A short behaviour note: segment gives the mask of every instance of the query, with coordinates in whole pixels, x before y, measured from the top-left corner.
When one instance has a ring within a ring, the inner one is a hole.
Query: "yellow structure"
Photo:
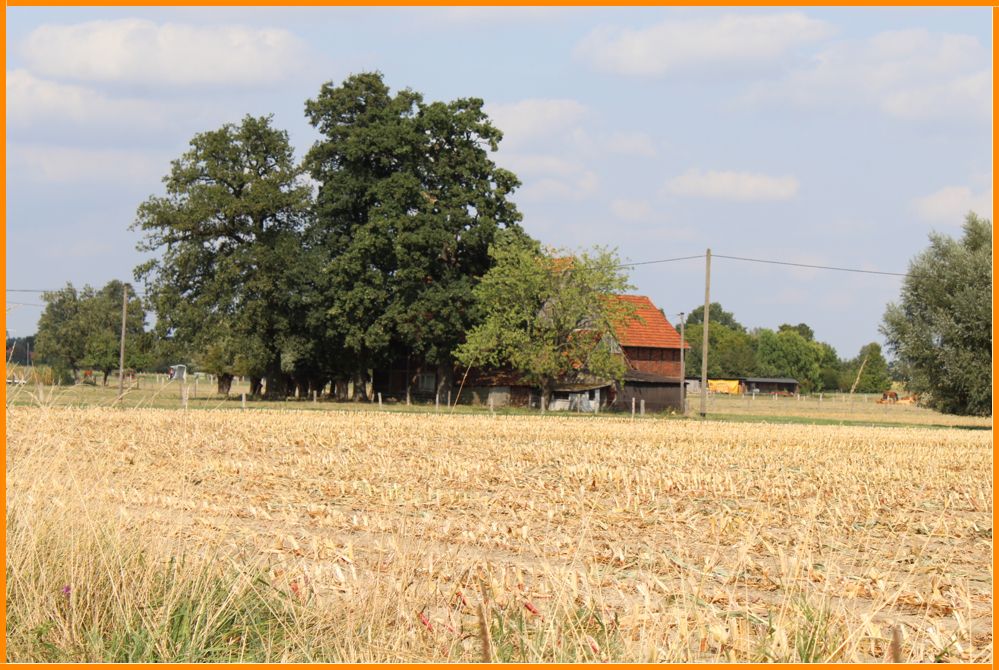
[[[708,390],[713,393],[734,394],[741,394],[741,386],[739,380],[708,380]]]

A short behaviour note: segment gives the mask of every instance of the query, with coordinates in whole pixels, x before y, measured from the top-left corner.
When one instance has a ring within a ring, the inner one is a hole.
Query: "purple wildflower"
[[[68,598],[70,596],[71,592],[71,587],[68,585],[66,585],[61,588],[61,592],[64,596]]]

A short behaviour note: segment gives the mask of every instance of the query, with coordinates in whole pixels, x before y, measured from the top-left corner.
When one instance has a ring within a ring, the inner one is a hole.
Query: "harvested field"
[[[87,581],[108,581],[123,612],[132,604],[151,631],[159,610],[142,600],[151,586],[120,588],[107,573],[144,574],[172,556],[250,574],[261,571],[289,609],[282,640],[253,654],[242,637],[227,660],[457,661],[478,660],[782,661],[831,660],[992,661],[992,430],[780,425],[614,418],[442,415],[380,412],[273,412],[7,408],[8,614],[23,631],[45,630],[41,638],[8,634],[8,659],[33,660],[42,655],[37,639],[77,660],[97,660],[86,626],[99,619]],[[185,658],[160,641],[161,659]],[[128,561],[132,551],[150,557],[139,569]],[[901,647],[890,649],[894,626],[901,634]]]

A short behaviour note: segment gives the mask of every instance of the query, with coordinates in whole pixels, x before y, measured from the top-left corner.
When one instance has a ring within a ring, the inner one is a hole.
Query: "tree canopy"
[[[58,291],[43,293],[42,298],[47,303],[39,322],[35,353],[39,361],[49,364],[61,375],[87,368],[102,372],[104,385],[110,373],[118,368],[120,361],[120,349],[122,294],[126,284],[113,279],[98,291],[86,285],[79,292],[70,284]],[[126,321],[126,334],[125,365],[130,368],[144,368],[148,364],[150,344],[145,332],[145,314],[143,302],[128,285],[129,294]]]
[[[166,196],[152,196],[140,206],[134,226],[145,234],[139,250],[163,254],[136,269],[136,277],[146,281],[147,293],[157,316],[157,332],[197,358],[205,370],[219,375],[220,391],[228,391],[227,382],[236,374],[268,379],[268,393],[283,393],[282,374],[289,367],[283,357],[295,342],[295,311],[303,295],[289,280],[301,258],[301,234],[310,205],[310,193],[294,160],[287,133],[273,128],[270,117],[246,117],[238,124],[226,124],[218,130],[199,133],[190,141],[190,149],[174,162],[165,180]]]
[[[940,411],[957,414],[990,415],[992,392],[992,222],[969,212],[964,224],[962,237],[958,240],[943,234],[930,234],[930,247],[912,260],[901,290],[900,301],[887,306],[881,331],[886,338],[889,350],[896,356],[909,375],[908,386],[911,391],[924,395],[924,402]]]
[[[842,377],[841,386],[845,389],[853,388],[853,384],[856,382],[855,392],[866,393],[882,393],[891,387],[891,379],[888,364],[883,355],[880,344],[873,342],[862,347],[857,357],[847,362],[842,368]]]
[[[746,331],[745,327],[737,321],[732,313],[724,310],[720,304],[716,302],[710,303],[709,320],[709,338],[710,336],[710,328],[717,324],[738,331]],[[704,308],[702,304],[692,309],[685,322],[687,326],[703,324],[704,317]]]
[[[513,174],[496,166],[488,154],[497,150],[502,136],[485,114],[481,98],[463,98],[448,102],[425,102],[422,95],[408,88],[392,94],[380,73],[362,73],[337,84],[326,83],[316,98],[306,102],[306,116],[323,137],[309,150],[305,163],[318,186],[316,214],[308,239],[322,251],[322,291],[325,312],[316,319],[326,322],[331,346],[347,350],[346,361],[360,377],[375,363],[386,363],[403,353],[439,367],[445,380],[450,376],[454,351],[476,320],[473,290],[479,278],[493,265],[488,248],[501,230],[526,239],[518,223],[522,217],[508,196],[521,184]]]

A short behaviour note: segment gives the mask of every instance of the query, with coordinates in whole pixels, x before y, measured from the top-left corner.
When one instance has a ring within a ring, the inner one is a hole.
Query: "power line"
[[[765,264],[777,265],[844,272],[890,276],[907,277],[909,273],[901,273],[885,271],[819,265],[766,259],[761,259],[717,254],[713,254],[713,258],[718,258]],[[704,253],[686,256],[618,264],[617,268],[624,268],[667,263],[704,258]],[[22,293],[44,293],[57,292],[62,289],[6,289],[7,292]],[[136,291],[135,296],[144,297]]]
[[[643,265],[666,263],[687,260],[703,258],[705,254],[698,254],[689,256],[664,259],[620,264],[618,267],[631,267]]]
[[[717,254],[713,254],[713,257],[751,262],[808,268],[857,273],[881,275],[906,277],[909,273],[901,273],[850,268],[817,265],[780,261],[732,256]]]

